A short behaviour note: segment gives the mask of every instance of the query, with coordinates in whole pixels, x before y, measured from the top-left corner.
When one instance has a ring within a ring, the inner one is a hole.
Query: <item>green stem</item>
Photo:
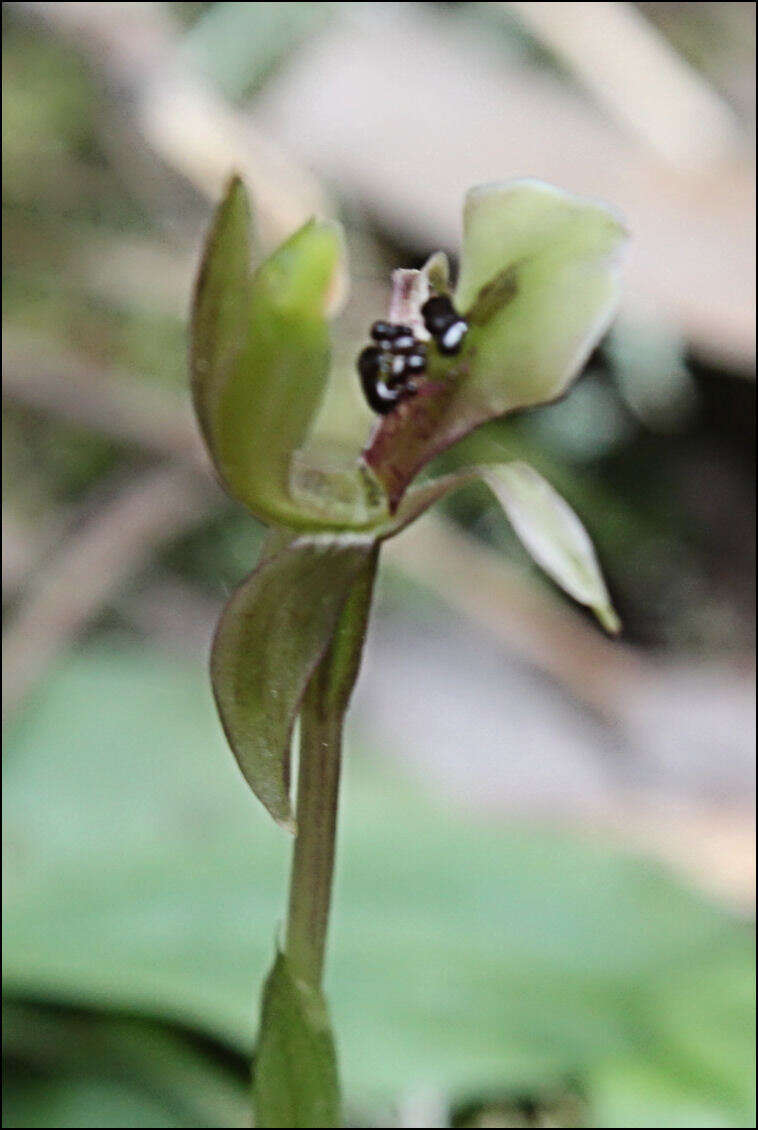
[[[341,763],[342,723],[325,709],[325,697],[319,667],[306,692],[300,716],[300,755],[296,813],[297,825],[290,890],[289,912],[285,953],[293,967],[313,988],[321,985],[334,864],[338,797]]]
[[[293,970],[311,987],[318,989],[322,979],[334,865],[338,798],[340,777],[343,719],[358,670],[366,631],[379,550],[376,544],[368,554],[357,576],[339,619],[331,645],[312,676],[305,693],[300,714],[300,751],[296,809],[297,830],[294,849],[285,954]]]

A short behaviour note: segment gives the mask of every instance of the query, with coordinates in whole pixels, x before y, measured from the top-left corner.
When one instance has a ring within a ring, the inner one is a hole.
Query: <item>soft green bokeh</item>
[[[141,1127],[246,1126],[249,1120],[248,1089],[231,1064],[212,1054],[199,1041],[147,1017],[114,1015],[107,1010],[97,1013],[20,1001],[3,1002],[3,1050],[4,1064],[3,1108],[4,1126]]]
[[[334,921],[326,987],[340,1041],[340,1069],[348,1102],[370,1105],[428,1085],[453,1098],[534,1090],[573,1076],[603,1103],[599,1109],[633,1113],[639,1098],[627,1080],[654,1072],[666,1082],[655,1094],[655,1116],[664,1125],[683,1110],[717,1113],[726,1126],[752,1124],[753,931],[682,888],[655,865],[609,847],[604,839],[518,824],[480,824],[425,796],[393,771],[376,768],[355,750],[347,762]],[[253,1040],[256,989],[271,962],[277,919],[281,920],[289,842],[240,783],[217,724],[205,675],[198,666],[179,670],[143,649],[130,654],[85,653],[51,680],[7,735],[5,773],[5,988],[17,996],[137,1013],[197,1028],[249,1055]]]

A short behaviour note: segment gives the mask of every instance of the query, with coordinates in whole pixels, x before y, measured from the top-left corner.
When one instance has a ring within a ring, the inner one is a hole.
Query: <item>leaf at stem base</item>
[[[263,989],[260,1026],[253,1072],[253,1101],[255,1125],[261,1127],[337,1127],[340,1123],[339,1085],[335,1046],[323,993],[294,976],[284,955],[279,952]]]

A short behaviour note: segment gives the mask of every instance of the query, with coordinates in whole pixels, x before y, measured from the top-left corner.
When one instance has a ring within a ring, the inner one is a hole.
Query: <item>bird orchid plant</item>
[[[264,988],[253,1080],[253,1109],[257,1126],[338,1126],[339,1094],[335,1049],[321,987],[334,860],[343,721],[358,673],[381,546],[453,489],[477,479],[487,483],[533,559],[574,599],[591,608],[611,632],[619,628],[588,534],[572,510],[534,469],[522,462],[478,466],[433,478],[418,478],[430,461],[489,419],[554,400],[565,392],[607,327],[615,309],[626,232],[618,216],[606,207],[530,179],[476,187],[465,198],[458,284],[452,289],[446,257],[437,252],[421,270],[394,272],[389,322],[377,323],[360,367],[365,391],[380,414],[372,430],[337,439],[322,404],[330,377],[330,325],[345,275],[340,227],[315,219],[305,224],[263,261],[255,261],[249,200],[240,178],[232,178],[213,220],[195,290],[191,324],[192,387],[197,418],[218,476],[229,493],[270,528],[260,564],[228,600],[212,648],[212,682],[220,718],[242,774],[270,815],[295,838],[287,928]],[[289,767],[296,722],[299,746],[297,787],[293,804]],[[441,309],[451,316],[437,325],[432,315]]]

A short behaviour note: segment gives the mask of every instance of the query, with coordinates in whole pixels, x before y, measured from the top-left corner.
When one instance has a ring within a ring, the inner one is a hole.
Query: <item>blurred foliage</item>
[[[362,737],[348,768],[329,993],[343,1041],[343,1072],[354,1123],[389,1124],[411,1085],[440,1096],[456,1125],[751,1126],[753,955],[749,929],[700,901],[660,871],[595,839],[537,827],[475,825],[373,762],[370,741]],[[205,676],[104,635],[108,614],[91,633],[108,644],[64,660],[9,730],[6,745],[5,1126],[243,1126],[254,992],[275,948],[268,926],[280,913],[287,845],[243,787],[215,722]],[[572,397],[544,411],[489,425],[455,455],[461,461],[524,458],[534,463],[587,521],[632,641],[708,655],[752,646],[754,602],[754,387],[720,364],[692,363],[683,343],[635,326],[639,351],[611,339],[597,352]],[[176,199],[158,176],[144,178],[101,79],[77,51],[3,5],[3,310],[6,332],[132,379],[136,389],[155,383],[184,397],[186,385],[185,303],[203,210],[187,185]],[[5,402],[3,500],[35,532],[55,525],[85,498],[144,462],[144,454],[81,427]],[[339,5],[175,4],[172,12],[188,32],[184,50],[242,106]],[[261,529],[227,502],[201,526],[158,552],[160,574],[217,595],[240,581],[259,551]],[[642,5],[735,98],[729,52],[752,50],[745,5]],[[486,543],[522,553],[487,492],[473,487],[446,502],[448,516]],[[500,50],[547,60],[514,25],[494,24],[490,5],[446,5],[449,17]],[[360,231],[355,302],[390,262],[410,266],[423,249],[397,247],[385,231]],[[645,391],[659,391],[665,366],[674,414],[651,415]],[[730,10],[731,40],[714,37],[715,8]],[[418,593],[392,579],[392,597],[401,612]],[[223,12],[251,26],[231,34]],[[356,224],[366,216],[345,200]]]
[[[11,1000],[3,1006],[4,1116],[5,1126],[113,1126],[140,1127],[245,1126],[247,1104],[242,1071],[232,1055],[222,1055],[208,1040],[149,1020],[66,1007]]]
[[[755,10],[752,4],[731,1],[724,3],[703,2],[699,3],[653,2],[639,5],[647,17],[662,29],[673,44],[689,61],[708,76],[738,107],[754,114],[755,94],[744,81],[755,58],[756,36]]]
[[[277,65],[329,19],[334,5],[327,3],[286,2],[271,4],[258,4],[221,2],[207,6],[193,23],[183,42],[183,51],[191,62],[231,98],[237,99],[254,94],[271,74]]]
[[[421,796],[415,787],[356,750],[348,762],[332,953],[327,987],[342,1042],[342,1072],[348,1100],[365,1111],[393,1101],[411,1084],[436,1088],[450,1103],[477,1094],[521,1095],[533,1103],[571,1078],[587,1097],[589,1125],[637,1125],[635,1078],[653,1078],[657,1124],[676,1125],[683,1109],[735,1126],[750,1125],[752,931],[676,885],[659,868],[607,847],[600,839],[522,825],[481,827]],[[288,844],[242,787],[219,732],[203,671],[170,664],[145,649],[115,652],[101,648],[81,654],[51,679],[7,733],[5,773],[5,987],[17,1007],[10,1030],[11,1078],[19,1125],[41,1125],[45,1104],[89,1103],[98,1086],[110,1090],[114,1110],[130,1085],[160,1096],[174,1120],[159,1125],[189,1125],[176,1112],[176,1096],[190,1103],[192,1095],[173,1083],[198,1054],[186,1031],[211,1039],[218,1053],[193,1089],[207,1104],[204,1125],[225,1125],[212,1106],[235,1097],[223,1056],[248,1052],[253,1036],[252,995],[275,946],[267,925],[279,915]],[[37,1019],[25,1008],[43,1000],[65,1012]],[[86,1080],[67,1086],[78,1056],[87,1063]],[[46,1078],[35,1108],[29,1078],[36,1072]],[[152,1040],[163,1050],[167,1079],[150,1049]]]

